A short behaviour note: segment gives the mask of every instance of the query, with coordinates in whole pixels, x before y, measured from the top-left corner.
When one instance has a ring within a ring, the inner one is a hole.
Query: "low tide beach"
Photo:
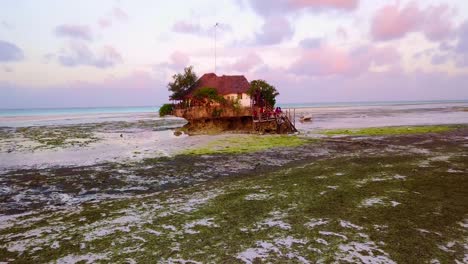
[[[120,110],[21,112],[0,113],[0,241],[0,262],[38,262],[55,261],[59,263],[92,262],[158,262],[173,263],[228,262],[250,263],[275,260],[298,263],[333,262],[393,263],[400,262],[467,263],[468,257],[468,102],[423,102],[403,104],[332,105],[324,106],[302,105],[293,111],[299,133],[294,135],[267,135],[226,133],[214,135],[174,135],[174,131],[187,123],[183,119],[171,117],[160,118],[152,108]],[[312,116],[312,122],[300,122],[300,116]],[[283,105],[283,111],[294,106]]]

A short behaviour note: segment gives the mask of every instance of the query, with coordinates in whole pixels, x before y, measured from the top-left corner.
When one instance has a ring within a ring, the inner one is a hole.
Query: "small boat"
[[[312,121],[312,117],[310,116],[301,116],[300,118],[300,122],[308,122]]]

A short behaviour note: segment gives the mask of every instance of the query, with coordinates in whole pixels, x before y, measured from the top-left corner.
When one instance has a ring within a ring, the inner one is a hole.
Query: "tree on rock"
[[[267,83],[266,81],[262,80],[255,80],[250,83],[250,87],[247,93],[252,99],[253,97],[254,103],[255,105],[264,106],[268,105],[269,106],[274,107],[276,103],[276,98],[279,94],[275,87]]]
[[[173,93],[170,95],[170,99],[173,100],[183,100],[183,97],[187,94],[189,90],[196,82],[198,78],[196,74],[193,70],[193,66],[189,66],[189,67],[184,68],[184,73],[179,73],[172,76],[173,80],[173,81],[168,84],[168,90]]]

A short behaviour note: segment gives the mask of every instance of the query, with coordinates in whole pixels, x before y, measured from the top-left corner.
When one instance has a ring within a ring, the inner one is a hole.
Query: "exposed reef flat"
[[[0,232],[0,260],[11,262],[49,261],[66,262],[139,262],[154,258],[168,263],[193,262],[228,262],[251,263],[258,261],[329,262],[361,262],[365,263],[434,262],[467,261],[468,213],[468,128],[464,126],[451,126],[442,131],[429,129],[423,132],[370,136],[345,135],[320,137],[270,136],[262,140],[241,140],[249,135],[231,135],[233,151],[226,150],[225,139],[221,137],[191,146],[188,153],[124,162],[108,162],[87,166],[53,167],[38,169],[9,170],[0,176],[1,217]]]

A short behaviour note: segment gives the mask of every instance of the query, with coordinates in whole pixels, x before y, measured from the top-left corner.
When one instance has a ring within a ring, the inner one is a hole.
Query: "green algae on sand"
[[[373,136],[394,135],[411,134],[432,133],[436,133],[445,132],[453,130],[457,128],[456,126],[446,126],[439,125],[435,126],[406,126],[384,127],[377,127],[354,129],[345,129],[325,130],[320,133],[329,136],[339,135],[360,136]]]
[[[277,135],[265,135],[261,136],[255,135],[241,135],[234,137],[230,137],[223,139],[219,139],[212,141],[201,147],[192,149],[185,150],[180,154],[191,155],[225,154],[230,154],[254,152],[273,148],[284,147],[296,147],[311,141],[310,139],[305,139],[297,136]]]

